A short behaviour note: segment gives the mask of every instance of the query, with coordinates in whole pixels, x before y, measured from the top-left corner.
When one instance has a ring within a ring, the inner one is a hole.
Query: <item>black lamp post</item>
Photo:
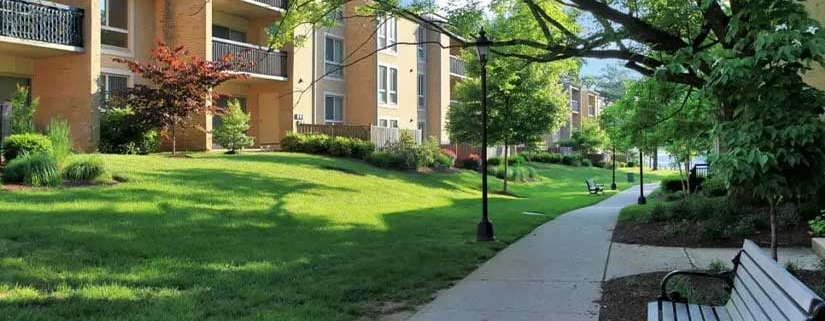
[[[612,179],[611,190],[615,190],[617,189],[616,180],[616,159],[615,146],[613,146],[612,149],[612,159],[613,163],[612,170]]]
[[[482,131],[481,162],[482,184],[482,217],[477,230],[477,241],[493,241],[494,237],[493,224],[489,221],[488,212],[488,202],[487,165],[487,74],[486,65],[490,50],[491,41],[486,37],[486,33],[482,28],[477,39],[477,48],[481,71],[481,85]]]
[[[641,149],[639,149],[639,155],[640,177],[640,195],[637,201],[638,205],[642,205],[646,204],[646,198],[644,194],[643,168],[644,164],[643,163],[643,154]]]

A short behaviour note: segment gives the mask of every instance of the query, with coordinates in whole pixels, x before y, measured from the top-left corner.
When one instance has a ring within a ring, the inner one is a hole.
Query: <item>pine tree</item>
[[[222,126],[213,131],[213,138],[217,144],[229,149],[228,154],[235,154],[237,149],[242,149],[253,144],[255,138],[245,135],[249,128],[250,116],[242,110],[240,104],[237,99],[229,100],[228,106],[225,113],[222,117]]]

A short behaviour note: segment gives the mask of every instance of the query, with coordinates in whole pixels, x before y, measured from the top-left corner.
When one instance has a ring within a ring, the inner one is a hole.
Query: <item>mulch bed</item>
[[[737,248],[742,246],[744,237],[735,237],[722,240],[709,241],[697,239],[694,234],[689,233],[675,236],[667,236],[665,232],[666,222],[646,222],[631,220],[620,220],[615,227],[613,234],[613,241],[621,243],[663,246],[719,248]],[[807,227],[801,225],[791,230],[778,232],[778,239],[780,247],[798,246],[811,247],[811,236],[808,232]],[[764,230],[747,237],[761,245],[770,246],[770,230]]]
[[[602,284],[602,295],[599,321],[633,321],[646,320],[647,303],[654,300],[659,296],[661,279],[667,274],[664,272],[651,273],[635,275],[611,280]],[[722,305],[727,298],[718,296],[721,292],[720,282],[701,278],[690,278],[689,282],[691,289],[700,295],[705,295],[709,297],[710,303],[702,299],[695,301],[702,304]],[[795,273],[798,278],[822,296],[825,294],[825,271],[799,271]]]

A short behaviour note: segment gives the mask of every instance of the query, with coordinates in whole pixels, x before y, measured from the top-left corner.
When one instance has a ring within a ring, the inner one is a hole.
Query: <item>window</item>
[[[388,18],[383,18],[379,20],[378,31],[378,40],[377,42],[379,51],[385,49],[393,52],[397,52],[397,48],[395,45],[397,42],[397,20],[393,16]]]
[[[387,119],[379,119],[379,127],[396,128],[398,128],[398,120],[396,119],[391,119],[385,118]]]
[[[340,39],[327,36],[325,40],[325,72],[326,74],[335,78],[343,78],[343,41]]]
[[[339,24],[344,21],[343,20],[343,9],[344,8],[340,7],[334,10],[330,11],[327,16],[327,18],[334,21]]]
[[[335,95],[326,95],[324,104],[325,112],[324,116],[326,125],[334,124],[343,123],[343,97]]]
[[[417,87],[418,103],[417,105],[419,110],[424,110],[426,105],[426,77],[424,73],[418,73],[417,80]]]
[[[128,86],[129,77],[124,75],[108,74],[101,74],[101,79],[102,91],[104,96],[104,100],[107,101],[112,97],[124,94]]]
[[[123,48],[129,48],[129,19],[128,0],[100,0],[101,20],[101,44],[109,46]]]
[[[426,123],[421,121],[419,121],[417,125],[417,128],[420,132],[420,134],[422,142],[426,140]]]
[[[423,42],[427,41],[425,37],[426,31],[423,27],[419,26],[417,30],[416,36],[417,46],[417,52],[418,62],[422,63],[426,61],[426,56],[425,45]]]
[[[378,81],[378,100],[380,104],[398,105],[398,72],[397,68],[385,66],[379,66]]]
[[[246,32],[232,29],[230,28],[218,25],[213,25],[212,27],[213,37],[234,41],[239,42],[247,42],[247,36]]]

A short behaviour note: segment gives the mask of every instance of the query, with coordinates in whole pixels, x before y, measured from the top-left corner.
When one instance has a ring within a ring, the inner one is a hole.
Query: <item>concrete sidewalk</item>
[[[409,320],[414,321],[528,321],[581,321],[598,320],[600,287],[605,276],[613,229],[619,212],[624,206],[635,203],[638,196],[638,185],[597,204],[567,213],[541,226],[485,263],[481,267],[451,288],[443,292],[432,302],[423,308]],[[647,194],[655,188],[656,184],[644,186]]]

